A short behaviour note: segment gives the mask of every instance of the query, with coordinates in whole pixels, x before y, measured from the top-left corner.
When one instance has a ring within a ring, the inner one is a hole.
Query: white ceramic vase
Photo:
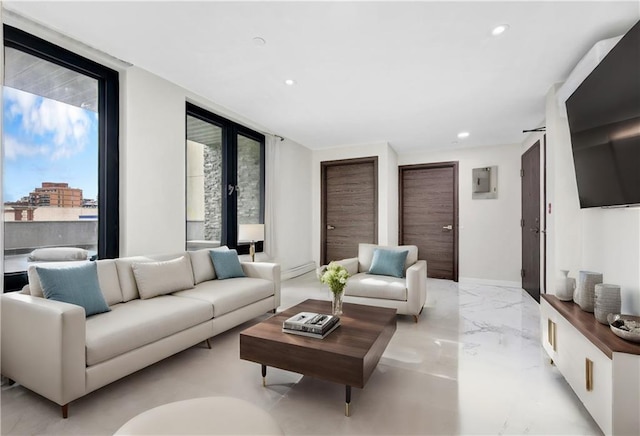
[[[556,278],[555,294],[558,299],[562,301],[571,301],[573,297],[576,286],[576,282],[575,278],[568,277],[569,270],[560,270],[560,275]]]

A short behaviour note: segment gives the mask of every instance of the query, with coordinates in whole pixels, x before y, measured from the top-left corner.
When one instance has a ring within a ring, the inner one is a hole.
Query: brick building
[[[43,182],[41,187],[36,189],[29,194],[29,206],[67,207],[82,207],[83,203],[83,193],[81,189],[77,188],[70,188],[68,183],[61,183]]]

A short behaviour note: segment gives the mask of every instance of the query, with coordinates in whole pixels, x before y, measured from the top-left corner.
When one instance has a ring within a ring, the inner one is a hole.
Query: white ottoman
[[[206,397],[179,401],[159,406],[144,412],[134,417],[117,430],[115,435],[183,434],[248,434],[283,435],[281,428],[273,418],[265,411],[246,401],[229,397]]]

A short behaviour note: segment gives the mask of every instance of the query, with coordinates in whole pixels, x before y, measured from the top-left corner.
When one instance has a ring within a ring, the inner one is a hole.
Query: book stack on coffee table
[[[323,339],[340,325],[340,318],[336,316],[311,312],[301,312],[283,322],[282,332]]]

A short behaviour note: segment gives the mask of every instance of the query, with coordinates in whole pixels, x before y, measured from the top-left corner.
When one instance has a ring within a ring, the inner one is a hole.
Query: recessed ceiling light
[[[260,37],[254,37],[253,39],[253,43],[258,46],[262,46],[266,44],[266,40],[264,38]]]
[[[460,139],[463,139],[469,137],[469,132],[461,132],[456,136]]]
[[[508,24],[502,24],[497,26],[492,29],[491,33],[493,36],[497,36],[503,33],[510,28]]]
[[[286,79],[284,82],[286,85],[291,86],[295,85],[296,83],[297,82],[293,79]]]

